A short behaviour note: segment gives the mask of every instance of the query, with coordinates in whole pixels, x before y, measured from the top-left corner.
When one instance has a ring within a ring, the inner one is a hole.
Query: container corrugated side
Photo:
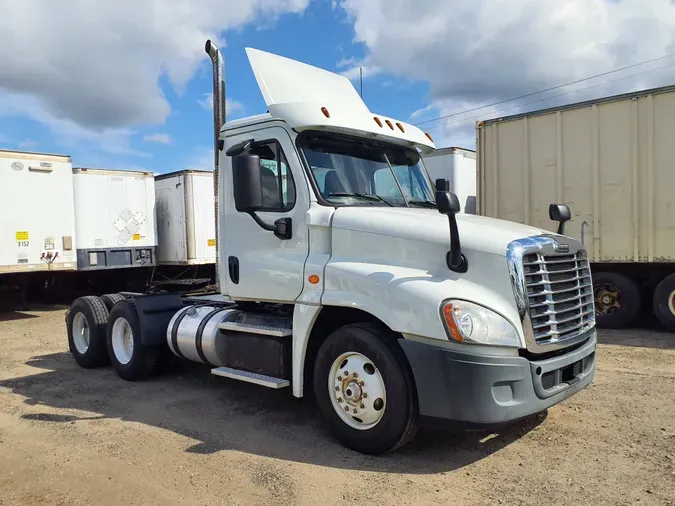
[[[76,268],[76,243],[73,192],[72,165],[69,156],[6,151],[0,152],[0,273],[6,273],[51,270],[72,270]]]
[[[532,225],[554,231],[557,225],[548,219],[549,203],[569,204],[573,220],[566,225],[565,234],[579,239],[587,246],[592,262],[672,262],[675,258],[675,165],[675,88],[651,90],[507,118],[486,121],[477,125],[479,187],[478,202],[480,214]]]

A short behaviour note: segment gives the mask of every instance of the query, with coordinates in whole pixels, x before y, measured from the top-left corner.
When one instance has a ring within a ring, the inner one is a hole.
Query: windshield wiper
[[[437,208],[437,206],[436,202],[428,200],[408,200],[408,204],[414,205],[418,205],[422,207],[433,208]]]
[[[374,201],[378,201],[383,202],[389,206],[394,207],[392,204],[380,196],[373,194],[356,193],[344,192],[338,192],[334,193],[329,193],[328,196],[331,197],[335,196],[336,197],[358,197],[363,198]]]

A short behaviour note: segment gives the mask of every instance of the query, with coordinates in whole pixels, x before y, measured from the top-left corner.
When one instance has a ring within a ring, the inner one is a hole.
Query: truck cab
[[[431,138],[411,124],[370,112],[347,78],[263,51],[247,49],[248,57],[269,111],[265,114],[225,123],[221,52],[209,41],[206,48],[214,64],[214,189],[216,196],[218,297],[181,297],[176,294],[125,294],[112,305],[103,306],[95,296],[74,301],[67,318],[70,348],[79,364],[92,367],[109,360],[122,378],[135,381],[155,373],[169,355],[209,365],[213,374],[272,388],[289,387],[294,397],[312,396],[335,437],[350,449],[375,455],[398,448],[414,437],[424,417],[481,424],[508,422],[540,412],[585,388],[594,378],[596,337],[590,272],[583,244],[564,236],[510,222],[459,213],[458,197],[447,190],[447,180],[430,181],[421,156],[436,149]],[[570,209],[553,205],[551,217],[563,222]]]

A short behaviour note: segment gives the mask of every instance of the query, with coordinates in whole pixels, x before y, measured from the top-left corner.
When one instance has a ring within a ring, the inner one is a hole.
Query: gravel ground
[[[535,419],[492,432],[425,431],[411,444],[392,454],[373,458],[347,451],[329,437],[310,402],[293,399],[288,391],[276,391],[211,376],[208,369],[188,365],[182,372],[139,383],[124,382],[109,368],[86,370],[78,368],[68,352],[64,320],[65,307],[50,307],[26,312],[0,314],[0,505],[67,504],[210,504],[438,504],[675,505],[675,335],[644,331],[601,332],[598,353],[598,371],[593,385]]]

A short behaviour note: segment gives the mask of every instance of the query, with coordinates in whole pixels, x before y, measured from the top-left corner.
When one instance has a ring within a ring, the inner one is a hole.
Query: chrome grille
[[[529,314],[535,341],[539,344],[555,341],[562,341],[576,336],[592,327],[595,321],[591,275],[589,263],[584,250],[573,254],[546,255],[541,252],[525,253],[522,258],[523,271]]]

